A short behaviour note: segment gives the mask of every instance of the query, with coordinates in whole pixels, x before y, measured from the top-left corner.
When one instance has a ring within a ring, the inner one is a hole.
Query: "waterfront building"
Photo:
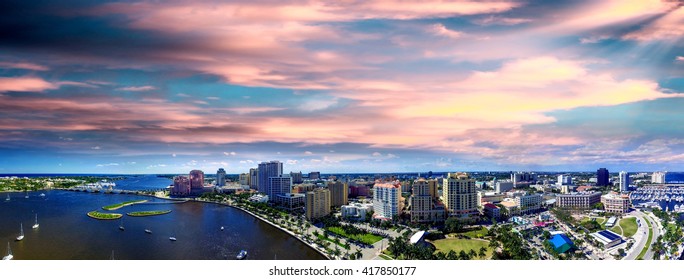
[[[308,220],[312,220],[320,218],[330,214],[331,210],[330,190],[322,188],[318,188],[314,190],[306,193],[305,215]]]
[[[667,172],[665,171],[660,171],[656,172],[653,172],[651,180],[652,183],[657,184],[665,184],[666,182],[666,178]]]
[[[316,180],[320,179],[320,172],[310,172],[309,175],[309,179],[312,180]]]
[[[420,223],[425,222],[439,222],[444,221],[445,213],[443,209],[437,210],[435,206],[438,201],[431,194],[432,190],[429,181],[435,181],[433,180],[427,180],[420,178],[414,182],[409,204],[410,206],[411,222],[416,222]]]
[[[270,177],[269,179],[268,188],[266,194],[273,200],[276,196],[281,195],[288,193],[291,193],[292,187],[292,178],[288,177],[284,177],[280,176],[281,177]]]
[[[514,188],[514,183],[510,181],[497,181],[495,185],[495,191],[500,194],[508,191]]]
[[[565,194],[561,194],[556,196],[556,206],[560,208],[577,209],[590,209],[597,203],[601,201],[601,192],[584,192],[580,193],[575,191],[575,193]]]
[[[221,187],[225,186],[226,178],[226,172],[223,168],[219,168],[217,172],[216,186]]]
[[[265,203],[269,201],[269,197],[267,195],[261,194],[255,194],[249,198],[249,202],[250,201],[254,203]]]
[[[191,192],[190,180],[188,177],[184,176],[175,176],[173,180],[173,189],[172,187],[171,195],[176,196],[182,196],[189,195]]]
[[[620,194],[612,192],[605,195],[601,196],[601,203],[603,203],[606,213],[628,213],[630,205],[630,200],[628,195],[624,194]]]
[[[269,189],[269,178],[274,177],[280,177],[283,173],[283,163],[278,161],[272,161],[270,162],[263,162],[258,165],[258,182],[257,187],[258,191],[263,193],[267,193]]]
[[[499,207],[494,204],[490,203],[486,203],[485,205],[484,203],[483,209],[484,215],[490,218],[491,219],[492,218],[498,220],[500,217],[500,211]]]
[[[290,177],[292,177],[293,184],[299,184],[303,183],[303,176],[301,171],[299,172],[290,172]]]
[[[281,208],[290,211],[300,211],[304,209],[306,202],[306,195],[298,193],[286,193],[284,194],[280,194],[276,195],[275,200],[274,199],[276,205]]]
[[[189,174],[190,183],[191,191],[194,192],[201,192],[203,191],[204,183],[204,175],[203,171],[199,170],[191,170]]]
[[[250,189],[254,189],[258,190],[258,168],[250,168],[249,172],[250,180],[249,185]]]
[[[240,185],[250,186],[250,174],[248,173],[241,173],[240,175],[239,173],[238,181]]]
[[[609,171],[605,168],[599,168],[597,171],[597,178],[596,185],[599,186],[608,186],[609,184]]]
[[[341,206],[341,216],[346,219],[351,220],[358,221],[362,221],[366,219],[367,213],[370,213],[373,209],[373,203],[365,203],[356,202]]]
[[[443,179],[443,195],[442,199],[446,208],[448,217],[469,218],[478,215],[477,202],[478,198],[477,191],[475,184],[475,180],[469,177],[468,174],[459,172],[460,173],[448,173],[447,177]]]
[[[327,183],[327,187],[330,191],[331,197],[331,203],[332,207],[340,207],[348,203],[348,185],[339,181],[331,181]]]
[[[403,206],[401,192],[401,185],[397,180],[392,182],[379,183],[375,183],[373,193],[374,215],[375,218],[384,219],[390,219],[401,214]]]
[[[626,192],[630,189],[628,189],[630,182],[629,173],[624,171],[621,171],[619,174],[619,182],[620,192]]]

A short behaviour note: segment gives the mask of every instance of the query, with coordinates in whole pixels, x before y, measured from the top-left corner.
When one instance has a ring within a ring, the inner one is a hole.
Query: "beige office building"
[[[469,218],[478,215],[478,198],[477,189],[475,183],[475,179],[470,178],[466,173],[458,172],[460,173],[448,173],[447,177],[443,179],[443,194],[442,198],[449,217]]]
[[[311,220],[323,217],[329,214],[331,210],[331,201],[330,190],[322,188],[318,188],[306,193],[306,206],[305,204],[306,212],[306,219]]]
[[[340,207],[348,204],[348,184],[337,181],[328,182],[327,187],[330,191],[331,199],[331,203],[332,207]]]

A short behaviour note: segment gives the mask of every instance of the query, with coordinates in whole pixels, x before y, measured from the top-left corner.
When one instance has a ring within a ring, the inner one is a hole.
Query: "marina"
[[[682,213],[684,210],[684,187],[680,186],[644,186],[630,193],[630,198],[634,206],[640,208],[656,208],[665,211]]]

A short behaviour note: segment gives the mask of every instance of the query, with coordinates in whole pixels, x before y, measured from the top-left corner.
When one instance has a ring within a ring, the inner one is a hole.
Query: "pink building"
[[[173,188],[171,192],[171,195],[180,196],[184,196],[190,194],[191,190],[190,182],[191,182],[189,178],[185,176],[175,176],[173,182]]]
[[[190,188],[193,192],[197,191],[201,192],[203,190],[204,182],[204,175],[203,171],[199,170],[193,170],[189,172]]]

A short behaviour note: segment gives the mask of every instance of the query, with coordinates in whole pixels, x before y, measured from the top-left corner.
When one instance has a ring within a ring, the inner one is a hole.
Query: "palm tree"
[[[484,259],[486,257],[486,253],[487,249],[485,247],[481,247],[479,250],[479,252],[478,256],[480,259]]]

